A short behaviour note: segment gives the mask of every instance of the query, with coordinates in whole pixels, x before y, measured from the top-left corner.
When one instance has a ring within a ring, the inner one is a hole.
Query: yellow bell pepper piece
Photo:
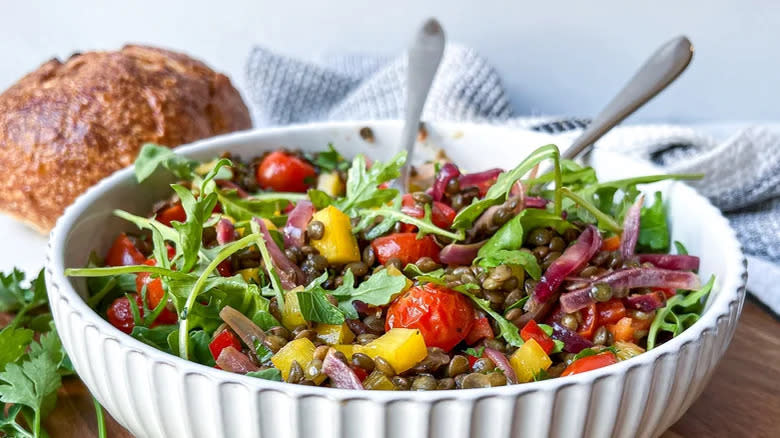
[[[273,222],[266,218],[261,218],[261,219],[269,230],[279,231],[278,230],[278,229]]]
[[[248,268],[237,271],[246,282],[254,281],[256,283],[260,284],[259,272],[259,268]]]
[[[530,339],[520,346],[510,358],[510,363],[518,378],[519,383],[529,382],[542,370],[546,370],[551,366],[552,362],[548,355],[544,351],[540,345],[533,339]]]
[[[319,324],[314,329],[317,334],[317,338],[329,345],[342,344],[349,344],[356,338],[345,322],[339,325]]]
[[[320,221],[324,226],[324,230],[322,238],[317,240],[311,240],[310,244],[323,256],[332,264],[343,264],[360,261],[361,257],[359,248],[355,237],[352,233],[350,218],[334,206],[329,206],[324,209],[317,212],[313,215],[313,220]]]
[[[297,294],[297,292],[303,290],[302,285],[294,289],[287,291],[284,295],[285,302],[282,311],[282,325],[289,330],[292,330],[301,325],[305,325],[306,321],[301,312]]]
[[[336,350],[344,354],[348,359],[352,359],[351,358],[353,354],[361,351],[362,346],[353,344],[341,344],[337,345],[332,345],[331,347]]]
[[[382,336],[369,343],[361,348],[361,352],[366,354],[372,358],[381,357],[385,359],[394,369],[397,373],[401,373],[411,368],[427,356],[427,349],[423,338],[419,330],[402,328],[393,328]]]
[[[395,390],[396,388],[394,384],[382,372],[374,370],[363,382],[364,389],[375,390]]]
[[[297,361],[300,366],[305,369],[313,358],[315,347],[313,343],[307,338],[299,338],[288,343],[275,354],[271,357],[271,361],[281,372],[283,379],[286,381],[290,373],[293,361]],[[315,383],[320,384],[327,376],[321,375],[314,379]]]
[[[321,173],[318,177],[317,184],[317,189],[322,191],[333,197],[341,196],[344,194],[345,186],[338,173],[339,172],[329,172],[325,173]]]

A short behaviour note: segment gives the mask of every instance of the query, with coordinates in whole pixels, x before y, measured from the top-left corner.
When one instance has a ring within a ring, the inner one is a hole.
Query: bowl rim
[[[688,348],[708,331],[716,331],[720,320],[728,317],[731,307],[736,304],[741,308],[747,277],[746,260],[734,231],[720,211],[707,199],[688,186],[678,182],[675,191],[702,204],[697,211],[715,222],[722,231],[719,238],[724,239],[731,250],[722,255],[723,262],[734,267],[728,271],[734,274],[718,280],[721,289],[698,321],[681,334],[650,351],[610,366],[566,377],[499,387],[473,389],[421,391],[369,391],[298,385],[255,378],[220,370],[183,359],[156,349],[118,330],[88,306],[71,285],[64,272],[65,241],[77,218],[87,211],[98,196],[134,174],[132,165],[105,178],[78,197],[57,221],[51,233],[47,249],[45,274],[50,302],[62,299],[70,306],[69,313],[76,313],[87,327],[92,327],[105,340],[112,340],[124,349],[140,354],[147,360],[172,366],[184,375],[197,374],[219,384],[239,384],[253,391],[276,391],[297,397],[322,397],[343,401],[362,400],[386,404],[405,401],[426,402],[449,400],[472,400],[493,397],[513,397],[533,392],[553,392],[569,386],[588,385],[609,377],[628,373],[632,369],[646,366],[676,354],[678,350]],[[319,132],[327,129],[336,130],[353,129],[367,125],[400,128],[401,120],[362,120],[356,121],[323,122],[248,130],[209,138],[178,147],[175,151],[185,154],[220,148],[228,150],[237,143],[290,132]],[[538,134],[542,139],[545,135],[524,129],[503,125],[481,123],[436,121],[426,123],[433,126],[470,132],[485,130],[504,131],[506,135],[519,132]]]

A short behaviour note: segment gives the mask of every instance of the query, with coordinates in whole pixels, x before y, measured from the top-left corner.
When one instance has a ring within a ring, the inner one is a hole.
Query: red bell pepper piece
[[[183,223],[186,222],[186,213],[181,203],[180,202],[157,213],[156,220],[165,225],[170,227],[172,221],[175,221]]]
[[[578,334],[591,341],[597,328],[597,312],[595,304],[590,304],[580,311],[582,317],[582,322],[578,329]]]
[[[234,333],[229,330],[224,330],[214,338],[209,345],[209,350],[216,361],[224,348],[232,347],[239,351],[241,350],[241,344],[239,338]]]
[[[612,352],[605,352],[594,355],[581,358],[573,362],[565,369],[561,375],[561,377],[580,373],[596,369],[617,363],[617,358]]]
[[[451,226],[457,212],[446,204],[433,200],[431,214],[431,220],[433,224],[440,228],[447,229]],[[423,218],[425,214],[423,208],[416,204],[411,194],[405,194],[402,199],[402,211],[403,213],[416,218]],[[403,223],[401,230],[403,232],[417,232],[417,226]]]
[[[523,340],[526,341],[533,339],[539,344],[546,354],[550,354],[553,350],[555,346],[553,339],[544,332],[532,318],[521,330],[520,335]]]
[[[622,318],[626,316],[626,309],[621,299],[615,298],[609,301],[601,303],[596,303],[596,307],[598,315],[598,319],[597,323],[599,326],[609,324],[613,324]]]
[[[137,265],[142,264],[146,261],[146,257],[137,249],[131,239],[127,237],[125,233],[120,233],[115,240],[112,246],[107,253],[105,261],[107,266],[120,266]]]

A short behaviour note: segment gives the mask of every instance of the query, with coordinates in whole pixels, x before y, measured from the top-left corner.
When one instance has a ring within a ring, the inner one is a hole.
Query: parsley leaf
[[[351,270],[347,271],[343,278],[343,284],[332,292],[332,295],[338,299],[339,303],[339,309],[350,319],[358,319],[358,314],[354,307],[354,302],[359,301],[371,305],[379,306],[387,304],[406,287],[407,278],[403,275],[390,275],[386,268],[370,276],[357,287],[354,286],[354,276]]]
[[[0,371],[2,371],[8,363],[14,362],[24,354],[28,346],[32,341],[34,334],[33,330],[9,327],[0,331]]]
[[[0,401],[5,403],[22,404],[32,409],[34,413],[34,420],[32,426],[34,436],[40,436],[41,423],[44,403],[46,399],[55,395],[61,384],[61,378],[58,372],[58,365],[46,351],[37,356],[24,361],[20,364],[12,363],[7,364],[4,372],[0,373],[0,381],[6,382],[0,385]]]
[[[661,192],[655,192],[655,199],[653,204],[649,207],[642,207],[640,215],[640,227],[638,239],[638,247],[649,252],[665,252],[669,249],[670,235]]]
[[[252,377],[268,380],[280,382],[282,381],[282,377],[280,369],[275,368],[268,368],[266,369],[257,371],[249,372],[245,375]]]
[[[400,152],[387,162],[375,162],[368,170],[365,158],[362,154],[358,154],[353,160],[347,176],[346,191],[346,196],[334,204],[341,210],[352,217],[358,208],[369,208],[381,206],[395,198],[398,194],[398,190],[378,188],[379,186],[400,176],[400,170],[406,160],[406,152]]]
[[[193,172],[200,162],[180,156],[167,147],[150,143],[146,143],[142,148],[135,162],[134,166],[136,178],[139,183],[150,177],[159,166],[163,166],[173,173],[179,179],[189,180],[193,178]]]

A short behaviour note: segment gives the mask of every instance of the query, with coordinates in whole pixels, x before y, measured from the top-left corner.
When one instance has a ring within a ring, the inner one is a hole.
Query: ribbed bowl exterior
[[[719,282],[724,286],[701,320],[679,337],[650,352],[608,368],[560,379],[498,388],[420,393],[408,392],[350,391],[276,383],[223,372],[166,355],[119,332],[86,306],[72,284],[63,275],[64,255],[74,223],[93,200],[111,185],[110,181],[90,190],[63,216],[52,235],[45,274],[55,323],[76,371],[92,393],[119,423],[139,437],[193,437],[216,438],[261,437],[274,438],[315,437],[319,438],[512,437],[655,437],[672,425],[700,394],[734,334],[744,298],[745,273],[744,258],[726,221],[709,203],[686,187],[692,209],[717,222],[712,227],[725,230],[731,252],[723,256],[723,263],[736,264],[736,277]],[[124,178],[128,175],[114,175],[109,179]]]

